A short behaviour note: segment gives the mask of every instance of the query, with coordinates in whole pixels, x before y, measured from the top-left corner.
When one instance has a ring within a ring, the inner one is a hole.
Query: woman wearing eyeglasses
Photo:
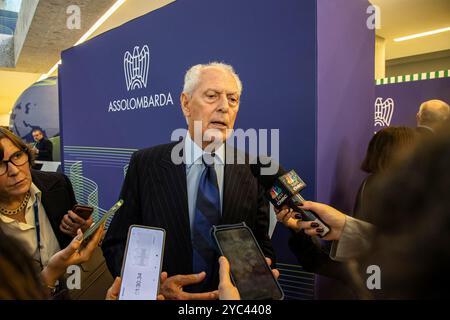
[[[21,242],[25,249],[33,258],[41,270],[47,265],[51,256],[69,244],[79,228],[84,232],[89,226],[92,221],[86,221],[76,215],[70,210],[76,202],[75,196],[70,182],[67,177],[61,174],[37,171],[30,169],[33,162],[33,153],[22,140],[6,129],[0,128],[0,218],[3,232]]]

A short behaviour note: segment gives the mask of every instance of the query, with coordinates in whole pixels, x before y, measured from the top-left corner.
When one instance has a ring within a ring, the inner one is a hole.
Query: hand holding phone
[[[79,228],[85,233],[92,223],[92,220],[91,216],[94,210],[93,207],[77,204],[64,215],[59,226],[61,231],[66,234],[72,237],[76,236],[77,232]]]
[[[124,255],[121,277],[122,281],[119,300],[156,300],[158,295],[162,263],[163,259],[165,238],[165,230],[163,229],[136,225],[132,225],[129,229],[127,243]]]
[[[112,206],[107,212],[103,214],[102,218],[99,221],[95,222],[84,232],[83,237],[83,242],[87,242],[85,241],[90,238],[101,225],[105,224],[108,218],[112,217],[123,204],[124,201],[121,199]]]
[[[85,220],[88,220],[92,214],[94,210],[94,208],[93,207],[77,204],[72,208],[72,211]]]
[[[242,299],[247,300],[264,300],[269,299],[278,300],[283,299],[284,294],[278,282],[275,278],[270,268],[265,259],[265,257],[252,232],[244,223],[236,225],[220,226],[213,227],[212,231],[214,240],[215,240],[221,254],[226,257],[230,265],[231,277],[237,288]]]
[[[219,267],[220,265],[219,272],[219,300],[241,300],[240,295],[237,289],[232,282],[230,274],[230,266],[228,260],[223,255],[219,259]]]

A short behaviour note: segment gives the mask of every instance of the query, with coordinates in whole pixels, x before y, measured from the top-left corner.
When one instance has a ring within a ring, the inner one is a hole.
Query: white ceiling
[[[17,68],[8,69],[0,67],[0,115],[9,112],[15,100],[26,87],[30,85],[39,77],[40,73],[46,73],[59,59],[60,51],[72,45],[108,7],[114,0],[98,0],[94,1],[80,0],[41,0],[43,3],[48,2],[52,6],[49,14],[58,14],[65,18],[65,8],[70,4],[79,3],[84,9],[89,8],[89,14],[85,15],[83,29],[76,33],[69,33],[65,27],[58,28],[58,24],[64,26],[63,19],[49,18],[47,22],[48,28],[41,24],[31,35],[28,48],[23,49]],[[450,26],[450,0],[369,0],[381,8],[381,28],[376,34],[386,39],[386,60],[450,49],[450,32],[419,39],[397,43],[393,42],[394,38]],[[91,37],[95,36],[130,20],[170,3],[176,0],[127,0]],[[45,10],[43,10],[39,19],[45,21]]]
[[[400,37],[448,27],[450,27],[450,0],[370,0],[370,2],[380,7],[381,11],[381,29],[377,30],[377,35],[386,39],[386,60],[428,53],[450,49],[450,31],[443,33],[430,36],[402,42],[394,42],[393,39]]]
[[[32,25],[19,59],[18,64],[15,68],[0,68],[0,115],[8,113],[16,100],[24,90],[36,81],[42,73],[47,73],[53,65],[57,63],[60,58],[60,51],[72,46],[116,0],[57,0],[41,0],[41,6],[33,19],[33,23],[39,21],[33,29]],[[176,0],[127,0],[90,38],[163,6]],[[70,4],[78,4],[81,8],[82,30],[67,30],[65,22],[67,15],[65,11]]]

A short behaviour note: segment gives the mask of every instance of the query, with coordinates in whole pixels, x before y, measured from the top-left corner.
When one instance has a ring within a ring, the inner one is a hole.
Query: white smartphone
[[[159,291],[160,277],[164,251],[165,237],[165,230],[163,229],[137,225],[131,225],[129,229],[127,242],[123,260],[121,276],[122,278],[121,288],[119,296],[119,300],[156,300]]]

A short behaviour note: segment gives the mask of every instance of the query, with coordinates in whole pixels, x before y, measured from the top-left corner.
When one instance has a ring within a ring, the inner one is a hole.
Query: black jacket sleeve
[[[32,177],[33,183],[42,191],[42,203],[45,209],[48,218],[61,249],[65,248],[71,241],[73,238],[61,232],[59,228],[61,221],[66,213],[73,207],[76,202],[76,200],[72,185],[68,177],[62,174],[32,170]]]
[[[318,274],[338,280],[342,281],[344,284],[348,284],[352,283],[349,270],[347,264],[332,260],[327,252],[320,248],[313,242],[311,237],[301,232],[292,232],[292,235],[289,241],[289,246],[292,252],[296,257],[299,263],[306,271]]]
[[[53,159],[53,145],[51,141],[47,139],[42,139],[37,146],[38,150],[39,150],[38,159],[41,160],[52,161]]]

